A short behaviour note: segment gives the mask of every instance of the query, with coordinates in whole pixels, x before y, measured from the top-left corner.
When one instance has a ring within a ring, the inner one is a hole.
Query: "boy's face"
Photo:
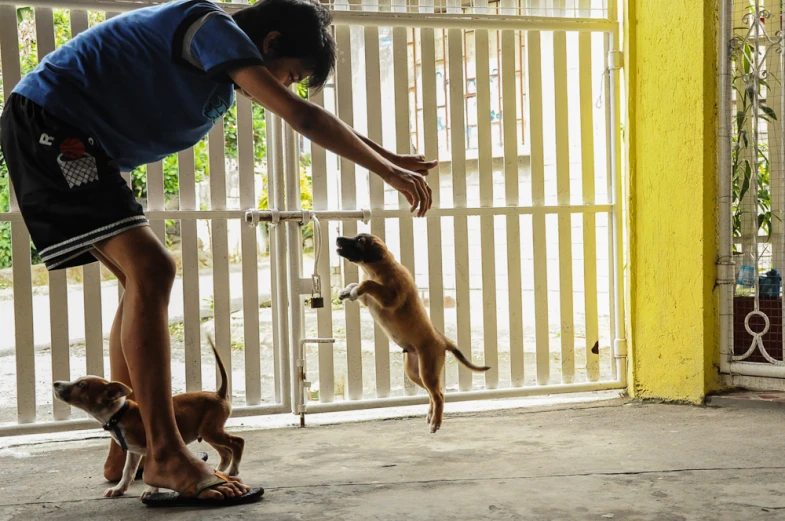
[[[311,73],[299,58],[289,58],[280,58],[267,61],[266,66],[271,74],[282,84],[288,88],[294,83],[299,83],[308,78]]]

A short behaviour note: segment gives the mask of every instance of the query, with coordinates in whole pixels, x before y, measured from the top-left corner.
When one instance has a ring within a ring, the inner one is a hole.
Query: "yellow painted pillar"
[[[627,0],[625,15],[625,79],[629,100],[625,134],[629,179],[629,257],[630,395],[644,399],[650,398],[701,403],[706,393],[719,387],[717,318],[715,293],[717,142],[717,52],[718,0]]]

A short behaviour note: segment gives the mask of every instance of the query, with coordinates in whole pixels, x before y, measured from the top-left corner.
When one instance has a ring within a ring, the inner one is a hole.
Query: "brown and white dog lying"
[[[146,449],[146,436],[138,405],[126,397],[133,391],[122,382],[111,382],[98,377],[86,376],[71,382],[58,381],[53,383],[55,397],[69,404],[83,410],[102,423],[118,444],[127,446],[126,459],[121,481],[115,486],[106,490],[104,497],[110,497],[123,495],[136,475],[137,469]],[[221,359],[211,339],[208,335],[222,379],[219,389],[214,392],[202,391],[182,394],[172,397],[177,425],[185,444],[203,439],[219,453],[221,460],[218,470],[231,476],[237,476],[244,449],[244,440],[225,431],[224,426],[232,410],[227,394],[227,375]],[[158,492],[157,488],[148,486],[142,494],[143,498]]]
[[[365,280],[347,285],[339,294],[339,299],[359,300],[368,307],[373,317],[392,341],[403,348],[405,371],[410,380],[428,391],[430,398],[430,406],[427,418],[431,433],[435,433],[440,427],[443,420],[444,397],[441,380],[446,352],[450,351],[460,363],[473,371],[480,372],[490,370],[487,366],[479,367],[469,362],[454,343],[441,332],[435,329],[418,294],[414,279],[408,270],[393,257],[382,240],[370,234],[361,234],[353,238],[338,237],[337,242],[337,254],[359,265],[365,274]]]

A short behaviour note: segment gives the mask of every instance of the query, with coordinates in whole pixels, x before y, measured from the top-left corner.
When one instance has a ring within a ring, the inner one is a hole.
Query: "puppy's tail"
[[[492,368],[489,366],[477,366],[468,361],[463,354],[453,342],[446,338],[446,349],[452,353],[461,364],[473,371],[478,372],[484,372],[489,370]]]
[[[206,336],[215,356],[217,365],[221,376],[221,384],[219,388],[216,393],[220,399],[226,399],[227,395],[227,389],[228,385],[227,374],[222,360],[213,340],[212,336],[208,333]]]

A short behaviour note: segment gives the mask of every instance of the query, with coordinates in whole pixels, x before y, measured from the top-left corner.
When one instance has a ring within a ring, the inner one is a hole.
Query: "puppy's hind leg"
[[[232,460],[232,453],[230,449],[226,447],[217,445],[213,445],[213,447],[219,454],[220,458],[220,462],[217,468],[218,472],[226,472],[231,464]]]
[[[433,360],[424,357],[420,357],[420,377],[424,385],[430,396],[431,401],[430,424],[430,432],[434,433],[439,430],[443,420],[444,396],[442,389],[441,380],[445,357],[442,355]]]
[[[221,466],[224,466],[224,456],[219,447],[231,453],[231,463],[227,472],[228,476],[237,476],[239,472],[239,467],[242,457],[244,449],[244,439],[227,433],[222,429],[216,432],[202,432],[203,439],[218,450],[221,455]]]
[[[126,459],[121,480],[116,486],[108,489],[104,492],[104,497],[115,497],[123,495],[127,490],[134,479],[140,462],[143,456],[126,450]]]
[[[419,386],[425,389],[425,386],[420,378],[419,357],[416,351],[412,350],[404,351],[404,366],[405,372],[410,381]],[[430,424],[433,411],[433,400],[431,399],[428,413],[426,419],[427,423]]]

